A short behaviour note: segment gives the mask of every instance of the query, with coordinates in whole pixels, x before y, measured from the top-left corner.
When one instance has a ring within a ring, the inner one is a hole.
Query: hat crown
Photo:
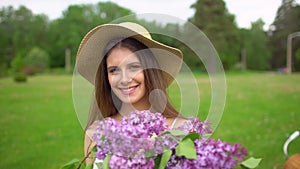
[[[119,25],[135,32],[147,38],[152,40],[151,33],[150,35],[149,31],[140,25],[132,22],[122,22],[124,23],[120,23]]]

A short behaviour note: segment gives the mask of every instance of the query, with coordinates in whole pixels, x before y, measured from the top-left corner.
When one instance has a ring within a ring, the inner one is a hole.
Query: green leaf
[[[88,169],[85,162],[83,163],[82,163],[79,169]],[[76,169],[78,169],[79,166],[78,165]]]
[[[154,151],[148,151],[150,152],[146,152],[145,156],[147,157],[145,158],[150,158],[154,156]]]
[[[189,159],[195,159],[197,158],[196,151],[194,143],[191,138],[185,138],[180,141],[176,147],[176,155],[179,156],[184,156]]]
[[[161,156],[163,155],[158,155],[154,160],[155,164],[154,169],[158,169],[159,167],[160,162],[161,160]]]
[[[93,169],[93,163],[91,163],[89,164],[84,168],[87,169]]]
[[[191,139],[193,141],[197,139],[201,138],[200,134],[194,132],[192,133],[191,133],[182,138],[182,140],[187,139]]]
[[[96,165],[98,169],[102,169],[103,167],[103,163],[101,162],[97,163],[96,164]]]
[[[108,154],[105,158],[103,162],[103,169],[110,169],[109,166],[109,159],[111,158],[112,154]]]
[[[255,158],[251,157],[241,163],[242,166],[248,168],[253,169],[257,167],[258,166],[262,159],[260,158]]]
[[[159,168],[157,169],[164,169],[166,166],[168,162],[171,157],[172,153],[172,150],[169,149],[165,151],[164,152],[161,158],[161,160],[159,166]]]
[[[61,169],[76,169],[78,164],[79,164],[80,160],[78,159],[73,159],[67,163],[60,168]]]
[[[91,151],[91,155],[93,159],[94,158],[95,160],[96,156],[97,148],[98,147],[94,146]]]

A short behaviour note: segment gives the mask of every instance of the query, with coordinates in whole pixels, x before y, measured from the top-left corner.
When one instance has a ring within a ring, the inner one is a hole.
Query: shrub
[[[33,47],[25,57],[24,60],[24,64],[25,66],[29,66],[35,68],[37,72],[41,72],[48,68],[49,64],[49,56],[47,52],[40,48],[36,47]]]
[[[34,67],[30,65],[27,65],[23,67],[21,71],[23,73],[27,75],[35,75],[33,74],[37,73],[37,69]]]
[[[14,76],[14,81],[19,83],[22,82],[27,82],[27,78],[26,74],[22,73],[16,73]]]

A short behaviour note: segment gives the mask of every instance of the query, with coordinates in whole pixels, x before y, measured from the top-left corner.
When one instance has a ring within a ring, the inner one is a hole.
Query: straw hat
[[[182,55],[181,51],[177,49],[163,44],[156,41],[152,39],[150,34],[145,28],[138,24],[130,22],[125,22],[118,24],[107,24],[101,25],[96,27],[86,34],[81,43],[78,50],[76,60],[76,68],[79,73],[86,79],[91,83],[94,84],[95,79],[97,70],[100,63],[103,57],[104,49],[109,41],[113,39],[120,38],[124,38],[131,37],[136,39],[141,42],[149,48],[152,52],[156,58],[160,66],[160,69],[164,71],[163,78],[166,82],[167,85],[170,85],[179,71],[181,67],[182,63]]]

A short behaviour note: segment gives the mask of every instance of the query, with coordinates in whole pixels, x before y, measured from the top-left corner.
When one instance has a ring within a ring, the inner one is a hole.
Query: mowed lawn
[[[11,78],[6,78],[0,79],[0,122],[1,128],[0,151],[0,168],[11,169],[27,169],[35,168],[56,169],[68,161],[74,158],[79,158],[83,156],[83,131],[79,123],[73,106],[72,93],[72,75],[40,75],[29,78],[27,83],[16,84]],[[282,148],[285,141],[292,132],[300,129],[300,74],[286,75],[267,73],[230,73],[226,75],[227,87],[226,103],[222,119],[218,127],[212,137],[221,139],[228,142],[236,143],[240,143],[248,149],[251,156],[259,157],[263,159],[259,167],[263,169],[272,168],[275,164],[284,162],[284,156]],[[210,83],[206,75],[196,75],[196,80],[199,86],[201,99],[199,113],[202,118],[209,110],[211,97],[210,88]],[[176,107],[180,107],[181,98],[175,87],[170,89],[170,94]],[[300,153],[300,137],[289,145],[289,154]]]

